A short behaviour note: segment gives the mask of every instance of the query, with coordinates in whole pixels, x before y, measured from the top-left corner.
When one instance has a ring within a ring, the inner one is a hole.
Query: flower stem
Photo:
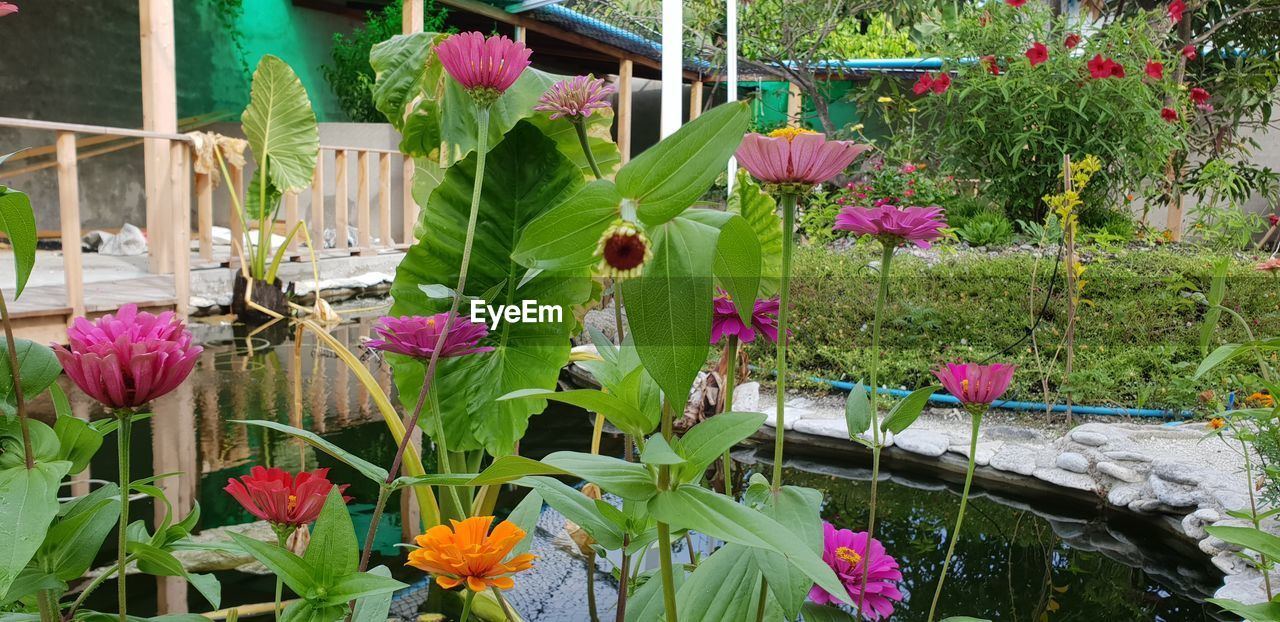
[[[575,129],[581,147],[584,153],[586,159],[596,179],[601,179],[603,176],[599,167],[590,148],[586,131],[586,125],[581,119],[574,117],[571,122]]]
[[[598,610],[595,593],[595,560],[596,558],[594,550],[586,555],[585,559],[587,603],[590,620],[592,622],[599,622]]]
[[[670,529],[669,524],[659,521],[657,527],[660,560],[660,567],[666,616],[664,622],[678,622],[674,581],[673,554]],[[673,413],[671,403],[664,400],[661,413],[661,431],[664,438],[669,441],[673,434]],[[669,490],[671,485],[670,465],[660,465],[658,471],[658,490],[663,491]]]
[[[3,324],[7,348],[8,360],[13,386],[19,388],[14,391],[17,415],[19,419],[21,436],[23,442],[25,466],[28,471],[34,468],[34,457],[25,403],[25,397],[21,388],[20,366],[16,349],[16,343],[6,303],[2,292],[0,292],[0,320]]]
[[[1245,441],[1240,440],[1245,465],[1246,479],[1246,487],[1249,493],[1250,507],[1250,518],[1255,530],[1261,530],[1261,521],[1259,517],[1257,501],[1255,495],[1255,486],[1250,448]],[[1265,554],[1259,553],[1261,560],[1260,568],[1264,583],[1264,587],[1269,601],[1274,599],[1274,595],[1268,568],[1271,562]]]
[[[623,544],[619,575],[619,582],[616,615],[615,622],[625,622],[626,616],[626,606],[630,583],[629,574],[630,556],[627,551],[630,544],[630,534],[624,534],[623,539]]]
[[[96,577],[81,591],[76,599],[62,616],[63,622],[69,622],[73,619],[76,612],[88,597],[99,587],[118,572],[118,566],[112,566],[105,569]],[[126,559],[126,563],[133,561],[135,557],[131,556]]]
[[[508,622],[516,622],[516,619],[511,610],[509,604],[503,596],[500,589],[496,587],[491,588],[495,597],[501,608],[507,621]]]
[[[119,482],[121,494],[121,503],[118,530],[117,577],[119,617],[120,622],[128,622],[127,607],[126,566],[128,562],[127,547],[127,531],[129,515],[129,500],[131,488],[130,469],[130,447],[133,412],[127,409],[121,409],[115,413],[118,420],[117,439]]]
[[[869,514],[866,544],[863,554],[863,559],[868,561],[875,527],[880,460],[882,448],[877,406],[878,390],[878,377],[881,342],[881,330],[885,308],[889,292],[890,269],[895,249],[894,244],[882,240],[882,256],[879,273],[879,286],[873,323],[872,350],[870,364],[870,392],[869,401],[871,417],[872,445],[872,471],[870,485]],[[857,617],[861,617],[869,574],[870,563],[864,563],[857,606]],[[860,434],[860,431],[849,430],[850,435]]]
[[[358,571],[363,572],[367,570],[371,555],[372,550],[383,512],[391,490],[389,481],[379,487],[379,492],[374,508],[370,525],[367,531],[366,537],[359,564]]]
[[[278,622],[281,616],[282,610],[281,606],[282,600],[283,584],[283,580],[281,576],[277,574],[276,579],[274,598],[274,605],[273,609],[275,618]],[[275,529],[278,544],[281,549],[287,550],[287,543],[288,539],[296,529],[292,529],[281,527]]]
[[[774,466],[771,485],[774,492],[780,490],[782,483],[782,470],[784,445],[785,399],[785,390],[787,374],[786,354],[789,340],[788,329],[792,255],[794,243],[795,210],[797,197],[794,192],[783,192],[780,197],[783,214],[782,273],[779,297],[780,304],[778,315],[778,340],[776,346],[776,404]]]
[[[404,423],[405,433],[398,447],[388,477],[390,482],[398,476],[405,452],[420,418],[423,401],[430,390],[442,348],[451,330],[465,288],[470,258],[474,240],[488,147],[489,106],[476,103],[477,139],[475,176],[467,229],[462,254],[457,285],[454,292],[450,310],[446,317],[446,323],[437,339],[425,371],[422,392],[412,415]],[[440,437],[436,441],[443,455],[444,440],[442,420],[436,430]],[[438,462],[448,468],[446,459],[442,457]],[[437,409],[437,415],[442,419],[443,413]]]
[[[726,349],[727,359],[724,390],[724,404],[722,412],[729,412],[733,410],[733,396],[736,382],[738,351],[738,336],[730,335]],[[722,471],[724,479],[724,494],[732,498],[732,461],[729,448],[722,454]]]
[[[466,592],[463,608],[459,621],[462,622],[466,622],[469,618],[474,598],[476,593],[468,588],[464,588]]]
[[[966,509],[975,467],[976,446],[983,413],[975,412],[971,414],[972,426],[965,483],[954,529],[951,535],[941,574],[932,601],[927,621],[932,622],[941,596],[948,569],[958,540]]]

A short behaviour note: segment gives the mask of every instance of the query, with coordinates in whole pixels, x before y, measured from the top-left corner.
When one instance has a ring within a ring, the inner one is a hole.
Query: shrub
[[[956,228],[957,237],[974,246],[1003,246],[1013,242],[1014,234],[1012,223],[1003,215],[990,211],[984,211],[965,222],[963,226]]]
[[[372,46],[402,33],[402,8],[400,2],[392,2],[379,12],[366,12],[366,23],[347,36],[336,32],[333,37],[332,65],[323,65],[320,69],[350,121],[361,122],[384,122],[385,118],[374,106],[372,91],[375,75],[368,59]],[[431,0],[424,0],[424,30],[429,32],[442,31],[448,11]]]

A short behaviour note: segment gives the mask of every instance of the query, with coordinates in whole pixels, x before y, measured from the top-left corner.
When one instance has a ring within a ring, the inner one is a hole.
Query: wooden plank
[[[335,248],[344,250],[348,248],[348,237],[347,233],[349,215],[348,211],[349,207],[347,167],[347,150],[341,149],[335,153],[335,239]]]
[[[90,479],[92,476],[92,467],[87,465],[84,471],[71,477],[71,495],[77,497],[84,496],[90,493]],[[90,401],[87,399],[77,399],[68,395],[73,416],[87,423],[91,420],[90,408]]]
[[[176,303],[176,311],[179,317],[186,317],[190,298],[190,240],[191,236],[190,217],[190,184],[189,147],[185,142],[171,141],[170,146],[170,176],[169,185],[172,190],[172,202],[170,208],[170,238],[173,251],[170,256]]]
[[[369,152],[361,150],[357,156],[357,254],[361,254],[370,250],[372,246],[371,240],[372,236],[370,184],[369,173],[370,163]]]
[[[423,0],[403,0],[402,13],[402,34],[412,34],[422,31],[424,22],[424,4]]]
[[[380,246],[389,248],[395,244],[392,238],[391,217],[391,154],[379,154],[379,204]]]
[[[414,233],[418,216],[418,207],[412,193],[415,166],[412,158],[405,156],[402,163],[402,199],[403,203],[402,218],[402,240],[405,245],[413,245],[417,239]]]
[[[213,225],[213,192],[212,177],[208,174],[196,174],[197,216],[199,247],[199,255],[202,260],[211,261],[213,257],[212,229]]]
[[[58,166],[59,204],[59,214],[62,230],[62,239],[66,306],[70,307],[75,315],[84,315],[83,273],[81,260],[79,190],[75,140],[75,134],[68,132],[59,132],[56,139]]]
[[[631,60],[624,59],[620,62],[618,84],[617,144],[623,165],[629,161],[631,153],[632,137],[632,83],[633,65]]]
[[[144,130],[167,134],[177,134],[177,108],[173,0],[139,0],[139,35],[141,66],[141,87]],[[176,250],[169,236],[172,209],[173,190],[170,184],[168,139],[149,138],[144,141],[144,170],[146,182],[146,222],[149,239],[149,270],[155,274],[170,268],[172,253]]]
[[[229,219],[230,236],[233,245],[244,245],[244,229],[241,217],[242,212],[238,212],[236,208],[237,202],[241,207],[242,211],[244,207],[244,202],[247,190],[244,185],[244,174],[243,167],[228,164],[229,168],[228,192],[235,193],[236,197],[231,202],[231,212]],[[239,260],[232,249],[232,261],[233,265]]]
[[[293,231],[299,220],[298,194],[294,192],[289,192],[284,195],[283,199],[285,215],[285,226],[286,236]],[[290,253],[296,252],[298,248],[299,242],[298,237],[295,237],[290,240],[288,247]]]
[[[311,215],[311,239],[314,251],[318,251],[324,248],[323,234],[325,221],[324,206],[324,153],[320,152],[313,176],[310,211]]]
[[[695,81],[691,84],[690,97],[690,108],[688,118],[690,122],[695,119],[701,114],[703,107],[703,81]]]

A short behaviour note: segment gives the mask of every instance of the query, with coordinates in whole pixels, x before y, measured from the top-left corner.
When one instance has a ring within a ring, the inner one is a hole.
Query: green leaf
[[[280,622],[319,622],[344,620],[346,606],[320,606],[313,600],[299,600],[284,609],[281,615]]]
[[[578,331],[572,309],[590,298],[592,289],[588,271],[543,271],[520,287],[516,287],[527,270],[510,258],[520,231],[558,201],[562,193],[573,192],[582,182],[581,174],[536,128],[521,122],[488,155],[477,226],[465,294],[478,297],[487,292],[496,292],[484,301],[491,305],[521,305],[525,299],[562,309],[561,321],[500,324],[483,344],[495,347],[494,352],[440,360],[433,388],[450,399],[441,400],[445,430],[452,451],[469,451],[483,447],[493,455],[508,455],[525,430],[529,416],[546,408],[543,400],[495,401],[498,397],[522,388],[554,389],[562,367],[569,361],[570,337]],[[419,286],[440,284],[456,287],[473,188],[475,155],[449,168],[443,181],[423,208],[423,222],[432,223],[400,262],[392,289],[392,315],[428,315],[448,310],[451,300],[429,298]],[[412,408],[422,387],[424,368],[419,362],[391,356],[396,384],[406,408]],[[423,428],[434,436],[434,412],[425,413]]]
[[[770,494],[768,503],[760,511],[788,529],[816,555],[822,556],[824,539],[820,512],[822,494],[812,489],[784,485],[776,495]],[[754,549],[756,563],[768,581],[773,596],[788,619],[795,619],[814,582],[790,564],[777,553],[763,549]]]
[[[527,477],[515,481],[517,485],[528,487],[540,494],[547,504],[581,527],[604,548],[610,550],[620,549],[623,544],[623,535],[617,526],[602,516],[594,502],[579,491],[555,479],[547,477]]]
[[[606,178],[614,174],[621,164],[620,152],[613,141],[611,131],[614,119],[613,109],[596,110],[585,120],[588,139],[588,146],[598,167]],[[581,169],[585,178],[594,179],[594,173],[590,167],[582,148],[574,124],[564,119],[550,119],[551,112],[537,112],[527,120],[556,143],[557,149]]]
[[[1280,537],[1252,527],[1214,526],[1206,526],[1206,532],[1228,543],[1255,551],[1271,559],[1280,559]]]
[[[313,575],[319,587],[332,589],[340,580],[357,571],[359,560],[360,550],[352,521],[342,494],[335,485],[331,489],[315,525],[310,542],[302,559],[313,571]]]
[[[341,448],[327,440],[309,431],[273,421],[265,420],[233,420],[231,422],[262,427],[278,431],[303,441],[333,458],[354,469],[375,483],[381,484],[386,481],[388,474],[386,470],[363,459]]]
[[[594,413],[601,414],[626,434],[637,437],[643,437],[653,431],[654,427],[646,416],[635,407],[615,395],[596,390],[583,389],[564,391],[553,391],[541,389],[525,389],[512,392],[497,399],[500,401],[520,399],[547,399],[577,406]]]
[[[1253,349],[1253,344],[1249,343],[1243,344],[1227,344],[1218,347],[1203,360],[1198,367],[1192,379],[1198,379],[1206,373],[1215,368],[1228,362],[1249,354]]]
[[[104,441],[103,435],[85,421],[70,415],[58,415],[53,430],[59,441],[58,459],[72,462],[71,475],[83,472]],[[50,386],[50,390],[55,396],[63,393],[55,384]]]
[[[52,524],[35,556],[35,565],[64,581],[71,581],[80,577],[88,571],[104,541],[114,530],[120,514],[119,487],[112,483],[108,483],[96,489],[88,495],[63,506],[62,515]]]
[[[0,186],[0,232],[4,233],[9,240],[13,250],[16,275],[16,286],[14,300],[20,298],[34,266],[37,241],[37,230],[33,210],[29,198],[25,193]]]
[[[738,544],[727,544],[700,562],[693,573],[689,575],[677,591],[677,611],[681,617],[693,620],[751,620],[750,613],[757,603],[757,598],[748,597],[753,591],[758,594],[760,579],[760,571],[754,562],[751,548]]]
[[[1275,622],[1280,621],[1280,603],[1274,602],[1268,602],[1250,605],[1227,599],[1211,598],[1205,600],[1249,622]],[[957,622],[962,618],[956,618]]]
[[[59,510],[57,495],[59,484],[71,466],[68,461],[38,462],[31,471],[21,466],[0,469],[0,515],[6,518],[0,522],[0,541],[6,544],[0,548],[0,593],[7,593],[9,588],[42,544],[48,528]]]
[[[713,267],[714,274],[718,283],[731,297],[742,321],[747,325],[751,324],[760,283],[761,261],[761,251],[759,241],[749,223],[739,215],[716,210],[692,209],[685,212],[681,217],[713,226],[720,230],[716,245]]]
[[[870,429],[872,414],[869,398],[864,386],[859,383],[854,386],[847,398],[845,408],[845,417],[849,436],[853,438]]]
[[[399,589],[409,586],[392,578],[369,573],[350,573],[335,580],[332,584],[328,584],[324,597],[317,600],[321,606],[336,606],[345,604],[354,599],[381,594],[390,594]]]
[[[507,518],[528,535],[517,543],[508,556],[510,558],[528,552],[532,546],[534,539],[533,535],[538,521],[540,517],[544,501],[542,496],[537,490],[530,490],[511,512]]]
[[[241,118],[243,130],[260,168],[265,167],[273,185],[283,192],[304,190],[310,186],[317,159],[319,147],[318,126],[305,87],[286,62],[269,54],[262,57],[253,75],[249,103]]]
[[[403,488],[422,485],[431,486],[471,486],[474,478],[479,476],[475,474],[427,474],[420,476],[402,476],[393,481],[391,486],[391,490],[399,490]]]
[[[385,41],[376,44],[371,48],[369,62],[375,73],[375,80],[372,90],[374,105],[398,131],[403,129],[408,106],[430,85],[439,83],[443,68],[439,63],[429,63],[433,56],[434,45],[448,35],[436,33],[419,32],[405,35],[396,35]]]
[[[251,555],[284,581],[287,586],[297,594],[308,594],[319,585],[313,569],[300,557],[276,545],[265,543],[230,531],[231,538]]]
[[[24,398],[29,402],[55,382],[63,370],[56,356],[50,348],[27,339],[16,339],[15,342]],[[7,343],[4,339],[0,339],[0,396],[3,400],[3,407],[6,412],[12,414],[16,413],[16,396],[14,390]]]
[[[728,201],[728,211],[741,215],[748,223],[756,235],[760,246],[761,254],[760,291],[756,294],[756,298],[768,298],[777,293],[780,287],[782,271],[782,221],[778,215],[776,202],[769,194],[763,191],[745,169],[739,169],[734,189]]]
[[[564,196],[563,200],[532,221],[523,231],[513,252],[513,259],[528,268],[559,269],[582,268],[591,266],[597,262],[596,249],[602,236],[611,223],[619,217],[621,198],[612,182],[605,180],[597,180],[582,186],[577,192]]]
[[[640,501],[647,500],[657,492],[653,477],[647,469],[642,465],[610,457],[576,452],[561,451],[550,454],[542,459],[543,463],[562,469],[586,481],[597,484],[606,491],[611,492],[625,499]]]
[[[395,591],[389,591],[372,595],[368,595],[358,599],[352,617],[352,622],[386,622],[389,618],[389,613]],[[387,579],[391,579],[391,572],[386,566],[380,565],[369,570],[367,574]]]
[[[682,218],[676,218],[650,230],[654,253],[640,278],[627,279],[622,286],[626,302],[627,319],[640,358],[645,368],[669,398],[680,404],[688,394],[694,379],[705,363],[709,347],[712,311],[712,267],[719,230],[705,224]]]
[[[750,109],[746,102],[731,102],[713,108],[627,163],[616,175],[617,188],[623,197],[633,200],[637,205],[637,213],[642,222],[651,227],[667,222],[689,207],[707,191],[727,164],[746,132],[751,118]]]
[[[25,468],[25,453],[21,421],[15,417],[10,419],[0,418],[0,469],[17,468]],[[57,462],[60,449],[58,438],[52,428],[38,420],[30,419],[27,426],[34,458],[37,463]]]
[[[674,450],[660,434],[655,434],[647,440],[641,454],[641,463],[649,465],[677,465],[685,463],[685,459]]]
[[[132,541],[128,543],[128,552],[137,558],[139,571],[156,576],[165,576],[182,577],[198,590],[201,594],[216,610],[221,604],[221,587],[216,578],[208,574],[188,574],[179,561],[168,551],[144,542]]]
[[[21,573],[10,585],[7,593],[0,596],[0,605],[7,605],[25,597],[31,596],[43,590],[49,590],[59,593],[66,590],[66,583],[58,578],[41,570],[28,566]],[[12,618],[0,616],[7,622]]]
[[[467,485],[476,486],[502,484],[530,475],[566,475],[570,473],[536,460],[515,455],[498,457],[491,465],[473,479],[469,481]]]
[[[940,387],[936,386],[929,386],[916,390],[895,404],[881,424],[881,429],[890,431],[897,434],[905,430],[916,421],[927,404],[929,399]]]
[[[629,597],[626,604],[625,622],[650,622],[664,620],[664,598],[662,580],[655,575],[651,577]],[[675,572],[673,578],[673,583],[678,595],[686,578],[685,572]]]
[[[738,504],[728,498],[694,485],[684,484],[673,490],[660,492],[649,501],[648,508],[655,519],[669,523],[674,527],[694,530],[722,540],[770,550],[780,554],[791,564],[833,595],[845,594],[844,588],[831,569],[802,540],[771,518],[759,512]]]
[[[837,607],[828,605],[820,605],[816,603],[806,602],[800,609],[804,622],[856,622],[857,619],[851,614]],[[973,620],[968,618],[946,618],[955,622],[959,622],[963,620]]]
[[[1225,284],[1227,272],[1231,264],[1230,258],[1222,258],[1214,263],[1210,290],[1207,296],[1208,307],[1201,325],[1199,343],[1202,357],[1208,354],[1208,348],[1213,335],[1216,330],[1222,310],[1221,305],[1225,298],[1226,288]]]
[[[723,453],[759,430],[766,417],[761,413],[739,412],[724,412],[711,417],[696,425],[685,433],[677,442],[676,450],[688,463],[679,469],[678,480],[684,482],[694,481],[702,475],[708,466],[721,457]]]

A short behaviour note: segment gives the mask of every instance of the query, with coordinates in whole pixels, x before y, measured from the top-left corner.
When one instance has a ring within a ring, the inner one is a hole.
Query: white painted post
[[[726,60],[727,82],[727,102],[737,101],[738,97],[738,13],[737,0],[727,0],[726,29]],[[727,175],[727,189],[731,194],[735,184],[737,167],[736,158],[731,157],[728,164]]]
[[[678,0],[662,0],[661,98],[660,137],[665,138],[680,128],[683,107],[682,102],[682,79],[683,71],[682,52],[683,26],[682,3]]]

